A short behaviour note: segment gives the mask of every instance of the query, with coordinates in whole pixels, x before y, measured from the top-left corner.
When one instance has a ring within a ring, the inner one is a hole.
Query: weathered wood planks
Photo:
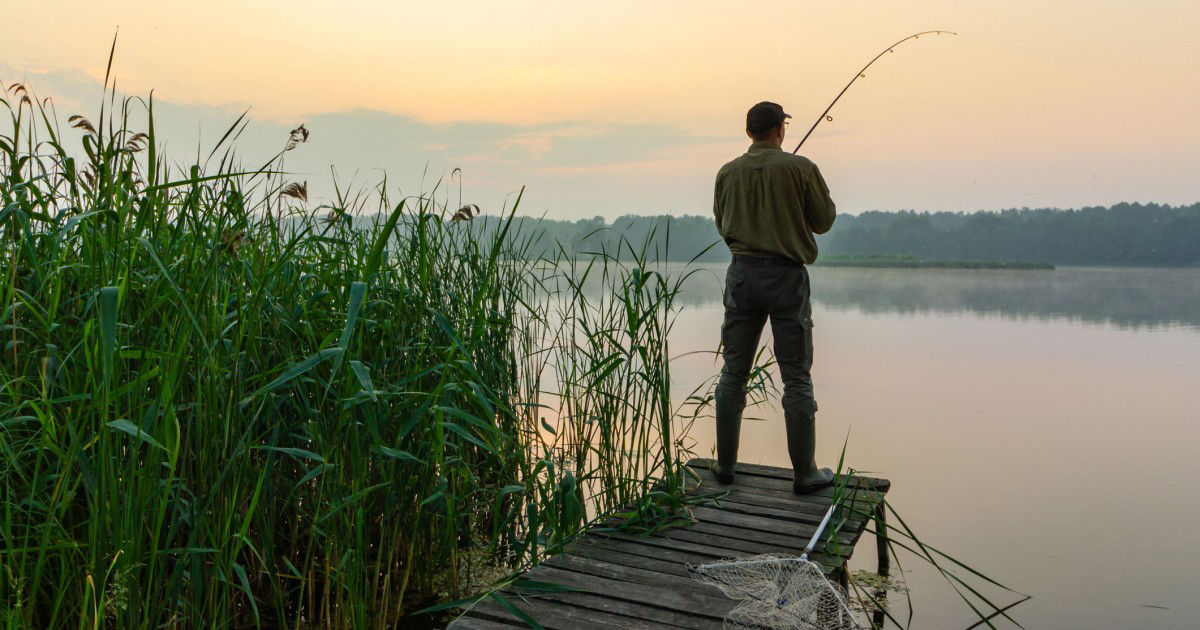
[[[764,553],[799,555],[834,498],[832,488],[799,497],[791,492],[791,470],[739,463],[734,485],[718,485],[709,469],[712,460],[698,459],[687,464],[700,480],[700,492],[718,492],[722,495],[692,508],[693,525],[663,530],[650,537],[617,530],[592,530],[565,551],[526,573],[526,578],[577,589],[566,592],[532,592],[508,587],[499,594],[506,604],[486,598],[451,624],[453,630],[509,630],[528,626],[509,606],[515,607],[547,629],[610,629],[720,628],[725,614],[737,603],[715,588],[690,579],[685,565]],[[886,479],[856,478],[843,504],[849,507],[835,539],[822,541],[813,557],[830,574],[841,569],[891,484]]]

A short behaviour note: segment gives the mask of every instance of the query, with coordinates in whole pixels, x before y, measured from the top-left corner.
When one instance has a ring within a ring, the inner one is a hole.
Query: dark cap
[[[747,111],[746,130],[756,136],[761,135],[778,126],[791,116],[785,112],[779,104],[767,101],[763,101],[756,104]]]

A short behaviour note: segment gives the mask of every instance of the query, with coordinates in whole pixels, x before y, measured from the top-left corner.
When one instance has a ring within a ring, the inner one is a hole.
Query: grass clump
[[[240,117],[200,164],[173,165],[159,152],[151,101],[109,98],[98,118],[71,117],[64,130],[50,105],[14,84],[2,94],[8,129],[0,129],[0,326],[0,620],[9,627],[386,627],[417,622],[410,612],[470,594],[500,576],[530,564],[593,520],[628,505],[659,508],[681,494],[679,414],[671,399],[667,338],[681,281],[655,272],[652,252],[625,244],[636,256],[590,255],[539,259],[522,253],[535,236],[512,228],[513,207],[491,221],[472,221],[477,209],[455,211],[435,195],[390,199],[387,184],[310,209],[307,188],[282,174],[283,157],[309,137],[302,125],[263,168],[242,169],[231,146],[247,122]]]

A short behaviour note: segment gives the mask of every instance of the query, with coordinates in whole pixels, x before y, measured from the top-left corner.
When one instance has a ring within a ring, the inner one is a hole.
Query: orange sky
[[[361,137],[326,138],[325,156],[308,155],[315,179],[332,160],[347,168],[416,169],[427,163],[435,174],[463,164],[480,195],[495,197],[527,184],[536,210],[563,216],[658,212],[708,213],[713,172],[745,147],[741,127],[746,107],[759,99],[777,100],[796,116],[791,131],[798,136],[855,70],[883,46],[914,31],[941,27],[961,34],[912,41],[882,61],[851,90],[803,150],[820,164],[842,209],[962,209],[1114,203],[1121,200],[1190,203],[1200,199],[1200,38],[1200,3],[1192,1],[1116,2],[759,2],[751,13],[743,3],[719,2],[224,2],[179,3],[128,0],[105,5],[76,2],[19,3],[6,7],[5,37],[0,40],[0,79],[52,83],[50,75],[75,72],[101,78],[114,27],[121,27],[116,66],[120,87],[138,94],[154,87],[158,99],[228,113],[250,104],[265,128],[332,114],[374,109],[426,127],[433,141],[395,147],[396,158]],[[491,150],[472,142],[468,132],[476,122],[501,128]],[[55,95],[70,102],[70,88]]]

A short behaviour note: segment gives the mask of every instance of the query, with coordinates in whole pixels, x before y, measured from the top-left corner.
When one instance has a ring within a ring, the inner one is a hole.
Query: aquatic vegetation
[[[0,334],[0,618],[7,627],[391,627],[413,611],[463,596],[532,562],[593,520],[620,508],[668,513],[682,491],[680,424],[687,414],[671,397],[667,338],[684,278],[657,272],[653,250],[623,241],[626,251],[537,258],[521,252],[536,236],[513,227],[514,207],[489,211],[493,222],[473,220],[480,207],[448,204],[437,192],[394,199],[385,179],[375,191],[341,191],[331,204],[310,206],[307,185],[284,174],[284,158],[310,137],[304,125],[294,130],[273,159],[258,169],[240,167],[233,144],[248,121],[241,117],[193,163],[176,165],[160,152],[151,100],[119,99],[110,91],[98,117],[71,116],[64,129],[50,104],[15,83],[2,94],[8,129],[0,128]]]

